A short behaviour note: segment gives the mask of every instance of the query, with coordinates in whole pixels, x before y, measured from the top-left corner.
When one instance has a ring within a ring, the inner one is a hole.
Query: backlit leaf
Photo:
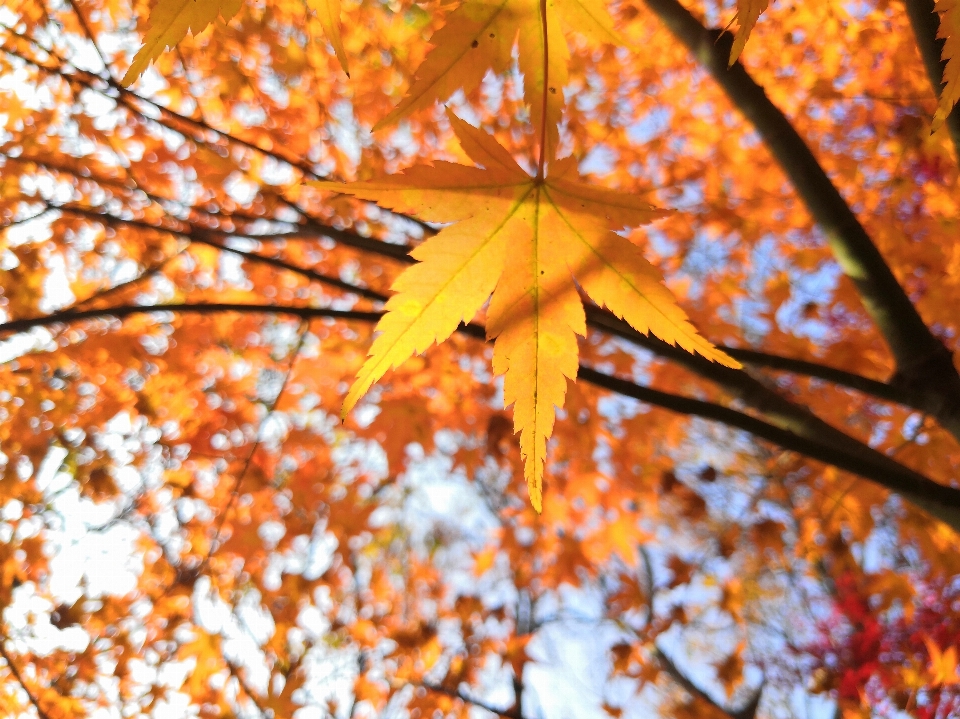
[[[567,382],[577,376],[578,352],[576,335],[585,335],[585,317],[574,279],[597,304],[604,305],[636,328],[728,366],[740,365],[698,335],[656,272],[635,246],[612,230],[643,224],[667,214],[638,197],[581,183],[572,157],[555,163],[543,182],[526,174],[491,136],[451,116],[451,121],[465,152],[485,169],[439,162],[431,167],[417,166],[400,175],[347,185],[327,182],[315,183],[318,187],[356,196],[395,210],[412,213],[426,221],[452,223],[413,251],[418,263],[398,277],[367,360],[347,396],[342,411],[345,416],[374,382],[413,354],[449,337],[461,322],[471,320],[492,292],[487,315],[487,336],[495,341],[493,372],[504,375],[505,404],[514,406],[514,429],[519,432],[526,481],[533,506],[540,512],[547,439],[552,435],[556,408],[563,406]]]
[[[942,59],[946,63],[943,78],[944,85],[940,94],[940,102],[933,119],[932,130],[936,131],[945,120],[960,97],[960,0],[937,0],[935,7],[940,16],[940,24],[937,36],[945,41],[942,52]]]
[[[731,50],[729,62],[731,66],[736,62],[743,50],[750,35],[760,16],[767,8],[770,0],[737,0],[737,10],[736,19],[738,27]]]
[[[159,0],[149,16],[148,29],[142,46],[135,56],[121,83],[126,86],[134,82],[163,51],[173,47],[183,39],[188,31],[195,35],[202,31],[220,15],[227,22],[238,12],[242,4],[242,0]]]

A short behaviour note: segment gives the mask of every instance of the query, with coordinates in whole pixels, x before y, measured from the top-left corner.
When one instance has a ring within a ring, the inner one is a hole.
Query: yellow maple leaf
[[[152,10],[149,19],[148,29],[142,46],[135,56],[131,65],[120,82],[125,86],[132,84],[163,51],[173,47],[183,39],[188,31],[195,35],[202,31],[220,15],[227,22],[238,12],[243,0],[159,0]]]
[[[339,62],[345,73],[349,76],[348,63],[340,32],[341,0],[307,0],[307,5],[315,14],[320,23],[324,33],[333,47]]]
[[[940,17],[940,23],[938,31],[938,37],[945,40],[942,52],[942,58],[946,64],[943,76],[944,86],[940,94],[940,102],[932,123],[931,131],[936,131],[942,124],[960,98],[960,0],[936,0],[935,9]]]
[[[729,61],[730,67],[736,62],[743,50],[748,39],[760,16],[767,8],[770,0],[737,0],[737,11],[735,19],[738,23],[738,27],[731,50]]]
[[[558,136],[556,124],[561,112],[563,99],[562,90],[567,81],[569,52],[560,24],[575,30],[596,43],[624,44],[602,0],[546,0],[543,8],[538,0],[465,0],[431,38],[432,49],[416,71],[414,80],[406,96],[397,107],[374,127],[375,131],[392,124],[405,115],[446,99],[461,87],[467,94],[478,86],[489,68],[500,74],[511,65],[514,42],[518,40],[518,63],[524,78],[524,95],[530,107],[532,127],[539,129],[546,123],[546,152],[550,156],[556,147]]]
[[[142,46],[135,56],[131,65],[120,82],[124,86],[128,86],[138,79],[151,63],[159,57],[164,50],[174,47],[185,37],[188,31],[195,35],[201,32],[219,16],[228,22],[242,7],[242,0],[159,0],[151,12],[148,22],[148,29]],[[307,7],[314,12],[333,47],[345,73],[348,69],[346,55],[340,35],[340,0],[306,0]]]
[[[546,177],[530,177],[492,136],[450,115],[451,123],[465,153],[483,169],[445,162],[410,168],[402,174],[373,181],[348,184],[317,182],[314,186],[374,201],[385,207],[415,215],[428,222],[453,223],[412,251],[418,262],[398,276],[366,361],[343,403],[344,416],[377,379],[412,355],[448,338],[462,321],[470,321],[491,294],[486,329],[488,338],[495,338],[493,369],[504,376],[505,404],[514,406],[514,428],[518,431],[530,498],[535,509],[540,512],[546,443],[554,428],[555,408],[563,405],[567,380],[575,378],[579,367],[576,334],[585,335],[585,315],[574,279],[597,304],[604,305],[637,329],[734,368],[740,365],[697,334],[654,268],[631,242],[612,231],[646,223],[665,214],[639,197],[581,183],[572,157],[554,163]]]

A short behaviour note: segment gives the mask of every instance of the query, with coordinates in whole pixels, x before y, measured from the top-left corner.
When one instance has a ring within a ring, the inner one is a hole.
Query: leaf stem
[[[538,168],[536,177],[536,181],[542,181],[545,176],[546,146],[547,140],[547,125],[549,81],[549,46],[547,22],[547,0],[540,0],[540,9],[543,45],[543,89]]]

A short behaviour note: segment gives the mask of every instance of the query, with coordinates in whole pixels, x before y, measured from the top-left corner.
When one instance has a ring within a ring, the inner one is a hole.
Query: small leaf
[[[736,62],[742,52],[749,37],[760,16],[767,8],[770,0],[737,0],[737,10],[736,19],[739,26],[735,36],[730,55],[729,63],[730,67]]]
[[[943,75],[944,86],[940,94],[940,102],[933,119],[931,130],[936,131],[946,119],[954,106],[960,98],[960,0],[937,0],[935,7],[940,16],[940,24],[937,36],[945,41],[942,52],[942,60],[946,63]]]

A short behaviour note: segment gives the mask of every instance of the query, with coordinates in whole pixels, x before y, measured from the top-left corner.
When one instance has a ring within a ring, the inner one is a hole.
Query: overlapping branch
[[[843,272],[854,283],[865,309],[886,341],[896,363],[897,373],[893,383],[914,392],[924,411],[933,416],[955,437],[960,438],[960,379],[949,351],[931,332],[862,225],[796,129],[739,62],[727,67],[733,35],[704,27],[678,0],[645,0],[646,4],[710,74],[733,103],[754,126],[822,230]]]
[[[809,410],[788,400],[747,372],[729,369],[637,332],[617,318],[597,307],[587,308],[590,327],[624,338],[713,382],[724,391],[763,415],[763,420],[722,406],[669,395],[597,374],[591,368],[582,368],[581,378],[668,409],[722,421],[809,456],[850,470],[904,495],[955,527],[957,523],[954,491],[913,472],[813,415]],[[739,78],[741,95],[754,101],[763,100],[755,114],[768,120],[771,107],[776,119],[788,127],[809,158],[797,171],[806,184],[817,190],[825,182],[836,197],[824,206],[838,216],[831,225],[844,243],[861,249],[864,242],[871,249],[917,321],[921,320],[861,227],[799,137],[739,65],[732,72]],[[377,302],[385,300],[386,295],[271,257],[235,249],[221,242],[229,233],[205,227],[170,228],[108,216],[89,209],[70,207],[62,210],[86,214],[97,221],[171,232],[189,240],[241,256]],[[749,363],[816,376],[885,399],[930,411],[929,395],[909,384],[888,384],[813,363],[744,350],[732,350]],[[351,231],[328,227],[294,204],[290,206],[302,217],[296,235],[330,237],[339,243],[403,262],[410,262],[409,248],[366,237]],[[162,308],[168,311],[270,311],[301,316],[374,321],[380,313],[245,305],[181,305]],[[167,122],[193,127],[190,139],[205,144],[207,133],[216,133],[220,139],[287,163],[309,176],[313,171],[299,162],[213,128],[202,122],[154,105]],[[697,48],[712,62],[720,57],[724,74],[726,58],[711,34],[673,0],[647,0],[653,6],[682,11],[678,27],[699,42],[710,38],[709,49]],[[74,321],[101,315],[123,316],[157,309],[126,307],[59,314],[59,318]],[[120,93],[126,107],[145,121],[156,122],[134,104],[147,99],[111,85],[111,92]],[[59,72],[64,76],[103,93],[104,89],[92,87],[104,78]],[[18,320],[3,326],[2,330],[27,329],[37,320]],[[856,235],[856,227],[862,235],[860,246],[843,233]],[[875,278],[868,277],[867,285],[877,290]],[[919,335],[932,337],[924,325]],[[794,149],[787,136],[786,149]],[[942,354],[947,351],[934,339]],[[469,325],[463,331],[476,334]],[[56,170],[70,173],[70,167]],[[879,289],[889,289],[882,281]],[[44,66],[46,72],[58,72]]]
[[[762,696],[762,685],[741,708],[734,709],[728,709],[721,706],[708,694],[683,673],[672,659],[664,652],[657,647],[654,652],[654,656],[670,677],[692,696],[705,702],[726,714],[732,719],[754,719]]]
[[[865,452],[853,453],[827,443],[801,436],[749,415],[718,404],[671,394],[603,373],[581,364],[579,368],[578,378],[591,384],[677,413],[717,421],[747,432],[792,451],[854,473],[896,493],[960,532],[960,490],[942,485],[867,447]],[[276,305],[233,303],[201,303],[147,306],[128,305],[78,311],[64,311],[38,318],[15,320],[0,325],[0,336],[12,332],[21,332],[35,328],[77,323],[85,320],[113,318],[120,319],[143,314],[169,313],[205,315],[227,313],[279,314],[307,319],[322,318],[345,321],[376,322],[383,314],[379,312]],[[461,334],[484,340],[487,334],[482,326],[471,323],[457,329]]]
[[[723,346],[725,350],[745,363],[817,378],[854,389],[886,401],[891,401],[929,412],[929,403],[923,395],[903,383],[894,384],[881,382],[809,361]],[[347,246],[405,262],[413,262],[408,255],[410,248],[385,242],[344,229],[330,227],[313,218],[300,207],[284,200],[303,220],[300,231],[287,235],[259,237],[259,241],[268,242],[272,240],[307,239],[327,237]],[[180,114],[158,105],[131,91],[119,87],[125,101],[123,105],[143,121],[157,121],[133,105],[134,101],[148,103],[168,118],[192,127],[197,131],[214,133],[224,141],[288,164],[307,176],[316,176],[310,168],[300,161],[242,139],[206,123]],[[12,53],[46,72],[58,75],[71,82],[77,82],[88,89],[106,94],[105,89],[96,87],[91,77],[83,77],[41,65],[17,53]],[[186,133],[184,137],[203,145],[209,144],[201,135]],[[49,162],[31,159],[54,171],[69,172],[69,168],[49,166]],[[207,229],[208,233],[223,235],[223,231]],[[170,128],[183,134],[183,127]],[[305,270],[298,268],[296,272],[303,274]],[[653,351],[658,351],[653,346],[646,346]],[[159,202],[164,198],[151,198]],[[25,158],[10,158],[17,161]]]

